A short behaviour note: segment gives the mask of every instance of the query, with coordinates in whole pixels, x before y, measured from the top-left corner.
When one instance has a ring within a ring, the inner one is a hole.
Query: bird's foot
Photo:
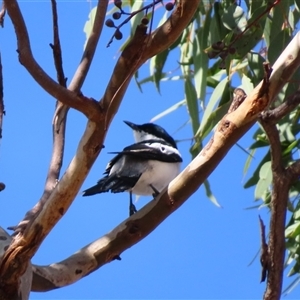
[[[137,212],[137,210],[134,204],[132,203],[130,203],[129,210],[129,216],[131,216]]]
[[[152,195],[154,198],[158,196],[160,193],[151,183],[150,186],[152,189],[154,193]]]

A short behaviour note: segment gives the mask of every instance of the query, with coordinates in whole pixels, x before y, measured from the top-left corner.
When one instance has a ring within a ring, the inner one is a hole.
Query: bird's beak
[[[124,123],[134,130],[138,130],[138,126],[137,125],[133,123],[128,121],[124,121]]]

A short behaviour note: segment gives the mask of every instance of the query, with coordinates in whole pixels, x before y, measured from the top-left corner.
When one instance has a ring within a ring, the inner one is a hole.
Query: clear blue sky
[[[243,168],[247,155],[235,146],[209,178],[213,191],[223,208],[217,208],[207,199],[202,187],[178,210],[145,239],[121,255],[122,260],[110,263],[71,286],[45,293],[32,293],[30,299],[141,299],[148,298],[173,299],[177,298],[220,299],[261,299],[266,283],[260,283],[260,263],[258,258],[249,266],[260,247],[260,238],[258,218],[259,213],[268,227],[269,215],[267,209],[255,210],[244,210],[254,205],[253,190],[243,190],[244,179]],[[6,189],[0,194],[1,208],[1,226],[5,228],[18,223],[24,215],[38,200],[43,191],[46,174],[51,153],[52,141],[51,124],[55,101],[42,90],[18,62],[16,40],[10,20],[6,15],[5,27],[1,32],[1,52],[4,72],[5,102],[6,113],[0,150],[0,180],[6,184]],[[114,228],[128,216],[128,194],[105,194],[84,198],[78,195],[70,209],[44,242],[33,260],[34,264],[47,265],[64,259],[81,248]],[[152,84],[144,85],[142,94],[132,81],[117,115],[112,124],[105,143],[105,147],[81,189],[89,188],[100,178],[108,161],[112,156],[106,152],[116,151],[133,142],[132,131],[121,121],[128,120],[139,124],[147,122],[159,113],[184,98],[183,82],[162,83],[160,96]],[[85,39],[83,28],[90,9],[90,3],[86,1],[58,1],[59,19],[65,74],[71,80],[81,56]],[[24,1],[20,2],[29,30],[33,52],[38,62],[52,77],[56,77],[53,65],[52,53],[49,45],[52,41],[50,1]],[[105,47],[113,31],[105,27],[90,73],[82,90],[85,95],[97,99],[101,97],[111,74],[118,55],[118,49],[122,42],[115,41],[109,49]],[[77,144],[86,124],[86,118],[79,113],[71,110],[68,119],[65,156],[62,174],[76,151]],[[177,140],[192,138],[192,132],[189,125],[179,130],[188,119],[186,108],[182,107],[176,112],[158,121]],[[189,152],[190,142],[179,142],[179,148],[184,158],[183,167],[192,160]],[[245,148],[251,144],[251,131],[239,143]],[[300,298],[300,289],[296,289],[286,299]],[[150,199],[142,197],[137,204],[138,210]],[[167,65],[171,71],[178,65],[175,59]],[[141,77],[148,74],[149,64],[145,64]],[[258,163],[261,156],[257,155],[254,164]],[[285,278],[284,286],[291,282]]]

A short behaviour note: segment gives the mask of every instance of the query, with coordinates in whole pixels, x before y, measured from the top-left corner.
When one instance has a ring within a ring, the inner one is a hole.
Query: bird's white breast
[[[133,188],[132,192],[137,195],[152,195],[154,192],[150,185],[152,185],[157,191],[161,192],[180,172],[180,167],[181,163],[170,163],[153,160],[149,160],[147,163],[147,170],[145,170],[136,184]]]

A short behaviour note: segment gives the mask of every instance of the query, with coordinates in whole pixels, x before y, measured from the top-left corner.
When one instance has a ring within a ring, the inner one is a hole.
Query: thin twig
[[[0,55],[0,139],[2,138],[2,134],[3,116],[5,115],[4,100],[4,95],[3,90],[4,92],[3,81],[2,63],[1,57],[1,53]]]
[[[102,32],[105,18],[108,4],[109,0],[98,0],[97,9],[94,22],[93,27],[87,40],[86,44],[81,60],[73,77],[68,88],[70,90],[76,93],[79,93],[88,72],[93,59],[98,42]],[[58,103],[55,114],[54,113],[53,123],[57,131],[59,131],[61,122],[66,117],[69,107],[63,103]]]
[[[40,205],[43,206],[46,201],[49,197],[53,189],[56,185],[59,178],[60,173],[63,161],[64,148],[65,144],[65,137],[66,119],[65,117],[61,124],[59,133],[56,131],[54,125],[52,126],[53,136],[53,147],[52,154],[45,186],[45,190],[42,196],[40,201]],[[64,74],[63,66],[62,53],[59,35],[58,18],[56,0],[51,0],[52,7],[53,29],[53,37],[54,43],[50,46],[53,50],[53,54],[54,62],[57,74],[57,80],[61,86],[66,87],[66,78]],[[59,102],[57,99],[56,108]]]
[[[289,96],[285,99],[284,99],[282,104],[275,108],[267,111],[263,113],[263,118],[266,122],[270,123],[271,121],[274,125],[276,123],[285,116],[292,111],[299,105],[300,101],[300,90],[299,90],[294,93],[294,94]]]
[[[16,33],[18,45],[18,50],[20,63],[24,66],[31,75],[42,88],[59,101],[85,114],[89,119],[97,122],[102,117],[102,113],[97,102],[94,100],[73,92],[63,87],[53,80],[40,66],[35,60],[32,54],[27,28],[18,4],[16,0],[4,0],[7,11],[13,23]]]
[[[59,34],[58,20],[57,7],[56,0],[51,0],[52,13],[53,31],[53,37],[54,43],[50,45],[53,51],[53,54],[55,66],[57,74],[57,80],[60,85],[64,87],[66,87],[66,79],[64,74],[63,65],[62,54],[60,41]]]
[[[129,16],[121,23],[117,26],[115,27],[117,31],[118,30],[127,23],[136,15],[141,12],[145,10],[146,11],[150,8],[152,8],[152,13],[150,27],[150,31],[151,33],[153,23],[154,13],[154,9],[157,4],[162,2],[162,0],[152,0],[153,2],[147,5],[142,7],[142,8],[137,10],[130,13],[129,12]],[[107,45],[107,47],[109,47],[113,41],[115,34],[113,34]],[[123,14],[127,14],[122,9],[121,11]]]
[[[267,276],[267,274],[269,271],[269,261],[268,244],[266,243],[265,228],[263,221],[259,215],[260,230],[261,236],[261,254],[260,259],[262,267],[261,280],[261,282],[264,282]]]
[[[5,115],[4,104],[4,96],[3,89],[4,91],[3,82],[3,77],[2,66],[1,53],[0,55],[0,139],[2,138],[2,134],[3,116]],[[5,188],[5,184],[1,182],[0,183],[0,192],[4,190]]]

